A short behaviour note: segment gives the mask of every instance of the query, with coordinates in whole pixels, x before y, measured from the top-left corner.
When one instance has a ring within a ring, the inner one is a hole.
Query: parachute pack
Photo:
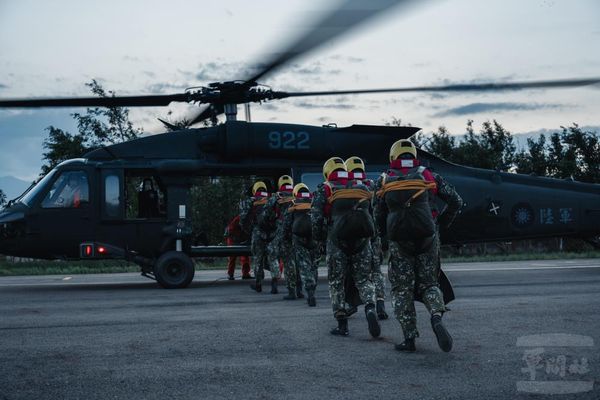
[[[428,191],[436,189],[436,183],[423,165],[406,169],[390,169],[383,177],[382,187],[376,195],[384,200],[388,209],[387,226],[387,234],[389,239],[395,241],[422,239],[433,236],[435,232],[435,223],[432,214]]]

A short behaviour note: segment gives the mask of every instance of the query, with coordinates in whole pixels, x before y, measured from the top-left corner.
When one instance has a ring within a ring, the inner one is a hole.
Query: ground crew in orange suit
[[[242,243],[247,242],[249,238],[248,235],[243,232],[240,225],[240,217],[238,214],[230,221],[225,230],[224,237],[228,246],[236,245]],[[242,279],[252,279],[250,272],[251,269],[249,256],[240,256],[240,262],[242,266]],[[230,256],[228,262],[228,267],[227,272],[229,280],[235,280],[234,275],[237,256]]]

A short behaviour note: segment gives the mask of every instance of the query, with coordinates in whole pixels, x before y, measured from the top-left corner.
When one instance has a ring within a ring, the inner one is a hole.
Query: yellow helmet
[[[295,185],[293,189],[293,195],[294,197],[298,197],[299,192],[303,189],[307,192],[310,193],[310,191],[307,185],[303,183],[299,183]]]
[[[341,158],[337,157],[332,157],[325,162],[323,166],[323,175],[325,180],[329,180],[328,179],[331,173],[337,170],[341,170],[346,171],[346,167],[343,160]]]
[[[348,158],[345,162],[346,170],[349,172],[353,172],[357,170],[361,170],[363,172],[367,171],[366,170],[365,165],[362,159],[356,156],[355,156]]]
[[[409,140],[405,139],[402,139],[397,141],[391,146],[390,151],[390,162],[395,160],[399,158],[403,154],[407,153],[412,154],[415,159],[417,158],[417,152],[415,147],[413,143]]]
[[[265,183],[261,181],[256,181],[252,187],[252,195],[256,195],[257,192],[262,191],[267,192],[267,187]]]
[[[278,189],[280,189],[285,185],[293,186],[293,179],[288,175],[282,175],[278,180]]]

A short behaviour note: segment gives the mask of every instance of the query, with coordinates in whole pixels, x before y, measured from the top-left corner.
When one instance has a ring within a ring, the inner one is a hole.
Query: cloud
[[[280,106],[279,106],[274,103],[264,102],[265,103],[260,103],[260,107],[266,110],[273,111],[278,111],[280,108]]]
[[[562,104],[540,103],[522,103],[510,102],[484,103],[476,102],[448,109],[435,114],[434,117],[458,116],[462,116],[474,114],[499,112],[520,111],[546,110],[549,109],[562,109],[568,106]]]
[[[335,104],[329,103],[323,103],[325,104],[317,103],[312,103],[303,101],[292,104],[295,106],[300,108],[311,109],[319,109],[323,108],[328,109],[340,109],[344,110],[357,108],[354,104],[340,103]]]
[[[365,58],[353,56],[347,56],[339,54],[337,54],[330,56],[329,59],[337,61],[340,61],[348,63],[361,63],[365,61]]]
[[[325,76],[338,75],[343,71],[341,69],[328,66],[319,61],[316,61],[311,63],[305,64],[300,64],[296,63],[289,66],[285,68],[283,72],[290,75],[302,75],[301,79],[305,81],[310,78],[313,82],[323,82],[322,78]]]
[[[242,71],[243,64],[239,62],[230,62],[217,60],[199,64],[197,70],[194,74],[194,79],[201,81],[225,81],[237,79],[243,79],[248,72],[246,71]]]
[[[146,86],[145,89],[148,93],[159,94],[170,92],[174,92],[178,93],[183,92],[185,88],[184,89],[181,85],[177,85],[169,82],[156,82],[158,83],[153,83]]]

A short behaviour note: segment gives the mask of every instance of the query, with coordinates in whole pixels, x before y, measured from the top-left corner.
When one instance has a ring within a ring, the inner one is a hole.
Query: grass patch
[[[12,262],[0,259],[0,276],[46,275],[66,275],[87,274],[110,273],[141,272],[139,265],[122,261],[113,260],[99,261],[95,260],[91,261],[51,261],[43,260],[16,262]],[[196,261],[196,270],[213,270],[226,269],[226,263],[217,261],[215,262],[208,262]]]

